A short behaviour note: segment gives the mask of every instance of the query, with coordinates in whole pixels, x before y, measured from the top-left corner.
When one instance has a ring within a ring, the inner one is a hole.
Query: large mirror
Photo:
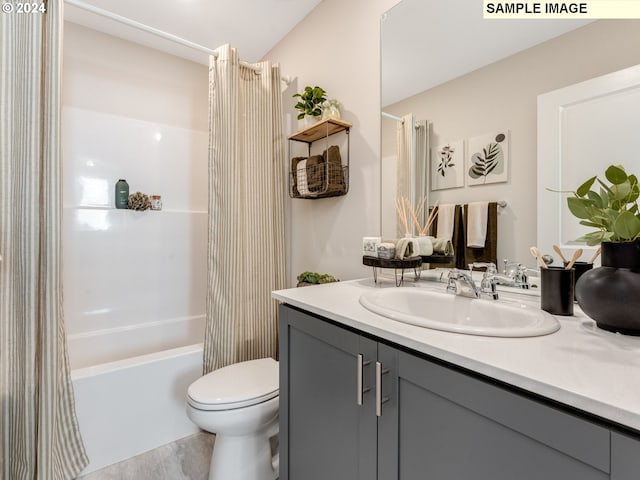
[[[612,164],[622,164],[631,173],[640,173],[640,159],[636,158],[640,147],[640,115],[640,65],[636,65],[540,95],[538,99],[538,158],[547,160],[538,162],[538,178],[546,180],[538,184],[538,212],[545,212],[545,216],[539,215],[538,232],[538,245],[559,245],[565,253],[571,252],[578,248],[593,250],[597,247],[587,247],[576,239],[595,229],[579,224],[579,220],[569,212],[565,195],[554,192],[575,190],[575,186],[580,185],[588,178],[597,175],[604,180],[603,172]],[[591,169],[586,173],[584,166]]]
[[[547,179],[537,179],[537,98],[542,94],[640,63],[640,20],[579,21],[569,20],[482,20],[482,0],[467,2],[440,2],[420,0],[402,0],[381,18],[382,111],[400,117],[410,113],[430,123],[431,159],[447,145],[463,151],[458,160],[464,179],[449,186],[433,181],[434,164],[427,167],[430,202],[462,204],[477,201],[503,201],[507,206],[498,210],[497,258],[517,261],[531,267],[536,265],[528,250],[537,240],[537,222],[550,212],[537,211],[538,183]],[[507,171],[498,182],[475,184],[468,179],[469,165],[477,139],[505,132],[508,150]],[[381,171],[385,172],[385,163],[396,155],[396,123],[383,117],[381,121]],[[382,229],[395,222],[392,209],[382,204]],[[590,171],[588,165],[578,165],[578,176],[586,178],[597,173]],[[538,245],[544,253],[553,253],[550,245]],[[389,178],[383,175],[382,182],[383,192]]]

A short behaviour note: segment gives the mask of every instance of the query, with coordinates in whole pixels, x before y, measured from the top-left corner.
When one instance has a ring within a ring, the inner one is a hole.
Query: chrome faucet
[[[448,282],[446,291],[453,294],[473,298],[478,298],[479,294],[478,289],[470,275],[468,273],[460,271],[456,269],[452,269],[448,275]]]
[[[469,273],[454,269],[450,271],[448,277],[447,292],[457,295],[473,298],[481,298],[485,297],[494,300],[498,300],[498,294],[496,290],[495,276],[497,271],[496,266],[492,263],[474,263],[469,265],[470,269]],[[473,268],[481,268],[486,267],[479,288],[475,283],[472,277]]]
[[[510,262],[506,259],[503,259],[504,265],[503,275],[496,275],[496,283],[498,284],[525,289],[529,289],[530,285],[527,273],[528,268],[520,263]]]
[[[479,297],[484,296],[493,300],[497,300],[498,298],[496,276],[497,278],[497,268],[495,264],[490,262],[475,262],[470,264],[469,265],[469,269],[472,274],[474,268],[485,268],[480,285],[479,293],[480,293]]]

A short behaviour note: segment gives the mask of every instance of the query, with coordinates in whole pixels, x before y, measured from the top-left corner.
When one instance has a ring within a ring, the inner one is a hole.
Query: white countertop
[[[544,336],[523,338],[502,338],[475,336],[428,329],[398,322],[371,312],[360,305],[359,298],[363,293],[380,288],[396,288],[393,279],[379,275],[377,285],[371,278],[276,291],[271,294],[277,300],[322,316],[369,334],[429,355],[581,410],[640,432],[640,338],[611,333],[600,329],[575,306],[575,315],[571,317],[557,316],[562,328],[556,333]],[[403,288],[427,288],[443,291],[446,285],[425,281],[405,280]],[[501,293],[502,298],[510,298],[539,307],[539,297]]]

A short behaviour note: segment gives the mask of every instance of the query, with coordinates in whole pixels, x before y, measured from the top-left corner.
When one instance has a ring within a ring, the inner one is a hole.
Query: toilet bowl
[[[216,434],[209,476],[209,480],[275,480],[278,476],[278,455],[273,455],[270,439],[278,434],[278,409],[279,403],[278,362],[270,358],[265,358],[233,364],[212,372],[200,378],[189,386],[187,396],[187,413],[192,422],[204,430]]]

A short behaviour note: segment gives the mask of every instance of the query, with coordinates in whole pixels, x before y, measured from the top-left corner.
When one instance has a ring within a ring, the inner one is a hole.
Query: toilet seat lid
[[[214,371],[200,378],[190,385],[188,389],[188,400],[191,405],[202,410],[217,410],[239,408],[264,402],[277,396],[279,392],[279,383],[278,362],[271,358],[265,358],[233,364]]]

